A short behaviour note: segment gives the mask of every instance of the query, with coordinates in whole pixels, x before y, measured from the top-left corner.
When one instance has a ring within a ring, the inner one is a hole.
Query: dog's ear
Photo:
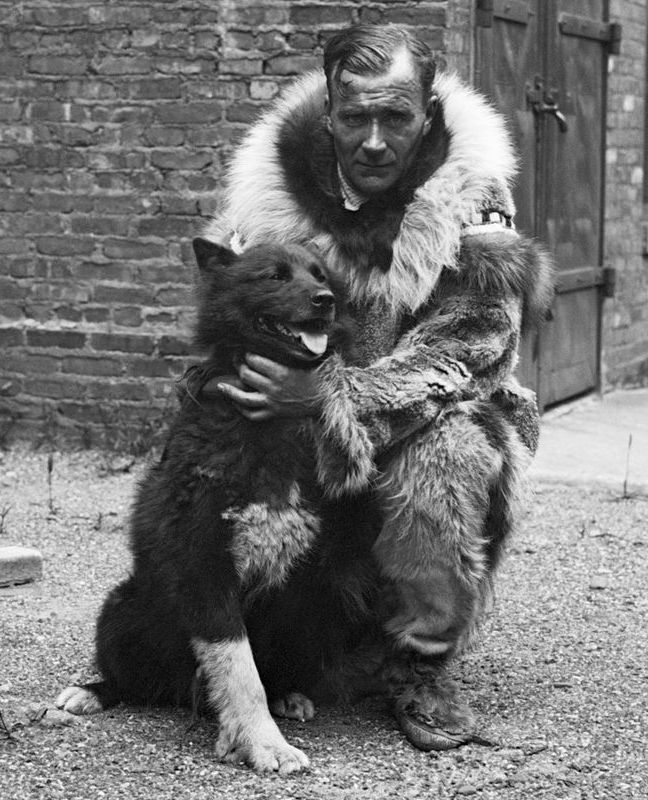
[[[215,266],[228,266],[238,259],[238,256],[230,249],[222,245],[211,242],[201,237],[198,237],[193,240],[193,247],[197,262],[201,271],[206,271]]]

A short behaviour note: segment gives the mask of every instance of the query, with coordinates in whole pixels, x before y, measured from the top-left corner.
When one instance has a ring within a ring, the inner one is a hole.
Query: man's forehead
[[[359,74],[344,70],[338,76],[340,91],[335,92],[343,101],[362,94],[385,93],[404,96],[413,93],[418,100],[422,88],[417,69],[411,56],[407,50],[403,49],[396,52],[392,62],[385,72],[373,74]]]

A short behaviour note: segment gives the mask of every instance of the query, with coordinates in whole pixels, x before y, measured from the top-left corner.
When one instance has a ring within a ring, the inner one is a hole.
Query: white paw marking
[[[215,747],[217,757],[223,761],[231,763],[243,762],[258,772],[277,772],[282,776],[308,769],[310,765],[308,757],[301,751],[287,743],[271,717],[267,723],[244,729],[239,728],[235,733],[226,727],[222,727]]]
[[[285,718],[292,719],[304,722],[312,720],[316,714],[316,709],[314,703],[306,696],[298,692],[291,692],[286,695],[273,701],[270,705],[270,710],[275,716]]]
[[[79,686],[69,686],[60,693],[55,701],[56,707],[73,714],[80,715],[87,715],[97,713],[104,710],[96,695],[91,691]]]

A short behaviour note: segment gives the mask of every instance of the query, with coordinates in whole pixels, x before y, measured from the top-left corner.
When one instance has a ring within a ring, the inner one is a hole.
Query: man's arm
[[[316,433],[320,481],[333,493],[362,490],[371,479],[377,458],[415,431],[433,422],[448,404],[472,397],[488,398],[509,382],[516,365],[520,333],[524,322],[531,324],[543,315],[552,294],[551,273],[548,260],[533,242],[522,237],[501,238],[490,236],[464,240],[460,259],[461,271],[443,276],[429,310],[421,315],[417,325],[402,337],[392,354],[365,368],[345,367],[338,358],[329,359],[318,371],[322,404],[321,424]]]

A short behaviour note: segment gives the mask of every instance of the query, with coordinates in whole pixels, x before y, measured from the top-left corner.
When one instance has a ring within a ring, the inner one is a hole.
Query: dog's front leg
[[[210,641],[197,638],[192,639],[192,646],[207,686],[207,699],[211,708],[219,713],[220,730],[215,750],[219,758],[231,762],[244,762],[259,772],[277,771],[281,774],[288,774],[308,768],[309,762],[305,754],[287,743],[269,712],[264,688],[259,677],[248,638],[244,636],[239,638]]]

